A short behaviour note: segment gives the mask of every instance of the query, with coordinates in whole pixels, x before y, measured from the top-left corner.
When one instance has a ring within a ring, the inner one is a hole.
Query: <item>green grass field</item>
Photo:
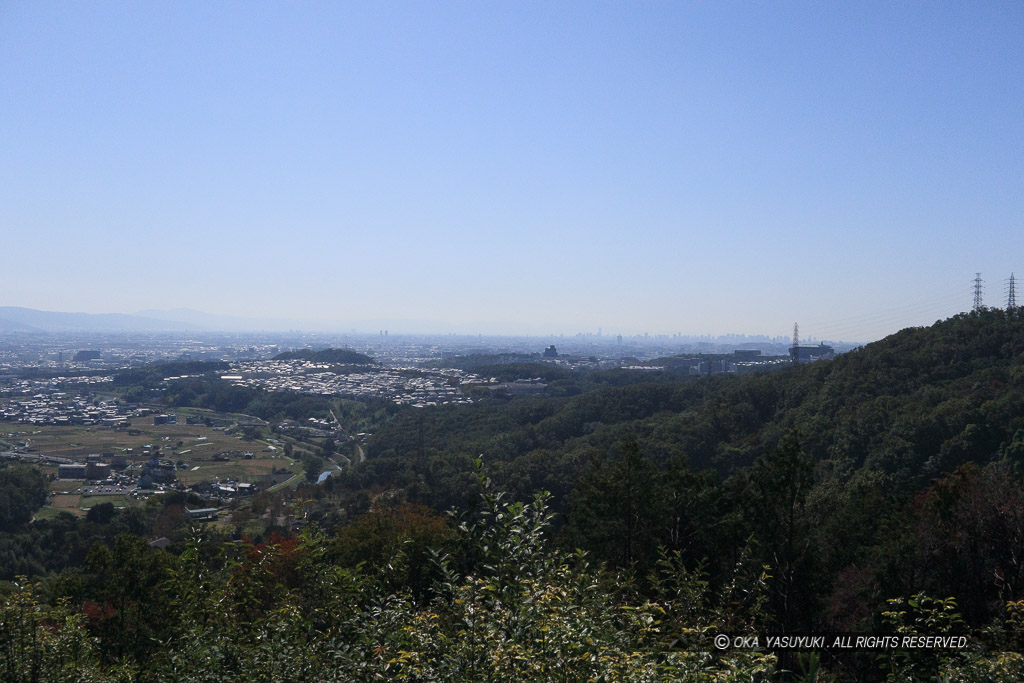
[[[77,514],[81,512],[76,509],[66,509],[49,506],[45,506],[37,511],[33,516],[35,520],[52,520],[57,518],[61,512],[69,512],[73,514]]]
[[[88,496],[82,496],[78,505],[79,509],[86,511],[96,505],[103,503],[111,503],[116,507],[125,507],[134,506],[137,502],[123,495],[90,495]]]

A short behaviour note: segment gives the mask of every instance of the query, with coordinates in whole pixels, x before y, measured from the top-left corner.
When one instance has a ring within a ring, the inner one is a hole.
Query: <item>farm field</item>
[[[226,434],[224,430],[198,425],[173,424],[169,425],[153,425],[151,417],[146,425],[139,419],[134,420],[127,431],[97,425],[57,426],[52,425],[32,426],[15,423],[0,423],[0,440],[9,441],[28,442],[30,454],[45,455],[78,459],[90,454],[109,452],[130,455],[140,455],[143,445],[158,446],[165,457],[175,457],[176,452],[193,448],[198,444],[210,444],[201,446],[215,452],[235,450],[257,451],[253,449],[268,449],[267,445],[256,442],[244,442],[236,436]]]
[[[50,519],[55,517],[61,512],[68,512],[78,516],[83,516],[94,506],[103,503],[112,503],[116,508],[140,506],[144,501],[123,494],[111,495],[85,495],[74,493],[57,493],[48,500],[47,504],[35,514],[35,519]],[[55,482],[55,484],[64,483],[73,483],[80,486],[83,482],[79,481]]]
[[[73,511],[78,509],[82,496],[77,494],[60,494],[53,497],[52,502],[52,507],[63,510]]]
[[[178,480],[185,485],[192,485],[202,481],[215,481],[225,479],[231,479],[244,482],[254,482],[261,477],[270,473],[275,469],[286,468],[297,472],[302,469],[288,466],[294,461],[286,459],[282,456],[262,457],[255,457],[251,459],[233,459],[226,461],[214,461],[208,458],[212,453],[204,457],[197,457],[190,454],[184,457],[188,458],[189,468],[177,472]],[[260,442],[260,446],[266,446]]]
[[[130,428],[117,430],[111,427],[95,425],[83,426],[29,425],[0,421],[0,441],[11,443],[28,443],[29,455],[52,456],[83,462],[87,455],[109,453],[126,456],[130,474],[149,458],[150,446],[159,458],[174,461],[178,466],[178,482],[188,487],[199,483],[227,480],[255,483],[262,477],[275,471],[287,470],[298,475],[303,472],[301,461],[285,458],[282,447],[260,440],[244,440],[238,435],[226,433],[226,428],[184,424],[184,416],[209,417],[216,424],[256,424],[254,417],[226,415],[194,409],[177,411],[181,424],[152,425],[152,417],[132,419]],[[80,480],[53,480],[50,491],[55,493],[37,517],[53,517],[63,510],[80,516],[97,503],[110,502],[119,507],[139,504],[139,500],[121,495],[81,495],[80,489],[87,483]],[[40,470],[49,475],[56,475],[56,464],[40,464]],[[290,442],[288,437],[280,437],[281,441]]]
[[[34,515],[38,519],[52,518],[57,516],[61,512],[68,512],[80,516],[85,516],[85,510],[79,506],[83,497],[78,494],[64,493],[57,493],[48,500],[47,504]]]

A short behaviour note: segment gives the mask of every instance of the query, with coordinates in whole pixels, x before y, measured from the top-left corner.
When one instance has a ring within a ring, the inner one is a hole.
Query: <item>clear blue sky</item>
[[[865,340],[968,309],[975,270],[986,280],[986,304],[1000,304],[1009,273],[1024,277],[1024,8],[1022,2],[287,2],[7,2],[0,3],[0,226],[4,304],[63,311],[116,312],[182,307],[240,315],[318,320],[347,329],[357,321],[382,318],[442,321],[458,331],[546,333],[575,331],[789,334],[795,320],[807,336]]]

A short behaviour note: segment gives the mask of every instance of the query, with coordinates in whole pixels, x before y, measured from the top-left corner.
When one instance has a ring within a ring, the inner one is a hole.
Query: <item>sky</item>
[[[986,305],[1005,306],[1006,279],[1024,274],[1024,3],[1017,2],[559,2],[61,2],[0,1],[0,305],[97,313],[183,308],[240,316],[288,318],[346,330],[379,319],[412,333],[417,324],[473,333],[574,333],[791,334],[795,321],[807,338],[865,341],[971,309],[975,272],[982,273]]]

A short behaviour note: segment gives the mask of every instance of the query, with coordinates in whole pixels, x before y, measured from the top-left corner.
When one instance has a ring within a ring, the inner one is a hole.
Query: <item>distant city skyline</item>
[[[340,331],[375,321],[393,333],[572,334],[578,332],[789,336],[796,321],[808,338],[867,341],[971,309],[974,273],[983,273],[986,305],[1002,307],[1009,274],[1024,272],[1024,44],[1022,3],[595,3],[135,3],[0,3],[0,214],[4,283],[0,304],[48,311],[117,313],[184,308],[244,318],[297,320]]]
[[[486,337],[492,339],[565,339],[584,338],[610,341],[644,339],[687,342],[701,340],[735,344],[744,341],[762,341],[790,345],[793,336],[756,332],[695,333],[680,331],[631,330],[608,333],[602,330],[528,331],[528,326],[503,323],[486,327],[479,325],[460,326],[440,321],[418,320],[388,320],[356,321],[346,326],[315,321],[225,316],[184,309],[163,311],[155,310],[139,311],[131,314],[42,311],[28,308],[0,306],[0,334],[21,333],[44,333],[123,334],[168,333],[196,334],[219,333],[248,335],[292,333],[330,338],[354,337],[369,338],[380,335],[381,339],[419,337],[444,338],[450,336],[462,338]],[[813,330],[809,333],[805,330],[799,336],[801,345],[828,342],[853,346],[875,340],[820,334]]]

